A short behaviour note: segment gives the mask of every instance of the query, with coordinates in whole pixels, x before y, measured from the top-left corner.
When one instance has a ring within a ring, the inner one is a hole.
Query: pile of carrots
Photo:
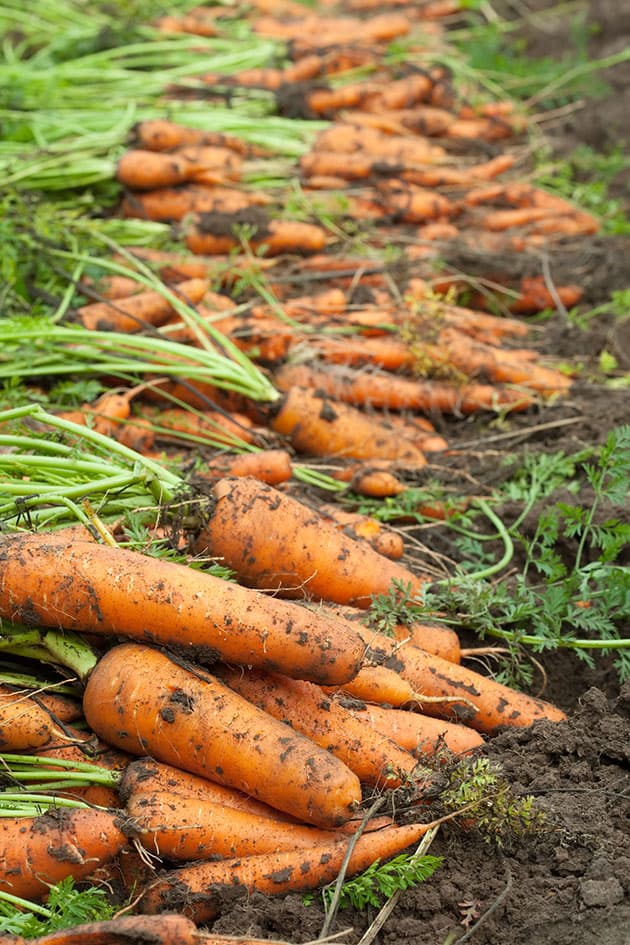
[[[565,719],[560,710],[467,668],[457,633],[437,622],[401,624],[390,637],[369,627],[372,600],[399,587],[418,597],[434,577],[406,567],[402,534],[330,502],[316,507],[296,497],[293,476],[304,463],[321,461],[343,491],[380,498],[404,493],[406,475],[449,447],[438,427],[441,415],[466,416],[479,411],[524,411],[566,394],[572,380],[526,346],[530,328],[519,316],[580,301],[579,286],[554,286],[534,276],[503,287],[504,313],[490,313],[483,295],[461,302],[462,275],[432,269],[443,247],[453,240],[491,253],[552,247],[556,240],[596,232],[595,219],[517,176],[514,154],[526,122],[507,102],[473,106],[455,94],[445,67],[423,66],[421,47],[407,64],[388,64],[387,42],[411,35],[420,22],[428,36],[459,8],[454,2],[320,4],[319,13],[287,0],[253,0],[251,21],[259,34],[286,40],[289,65],[205,79],[209,99],[235,89],[259,88],[274,92],[279,112],[330,122],[292,169],[305,197],[322,210],[321,219],[291,220],[288,191],[278,186],[267,194],[247,183],[249,168],[267,160],[264,150],[232,135],[204,132],[163,120],[138,122],[131,146],[118,163],[121,215],[171,223],[179,252],[136,247],[127,252],[152,271],[209,329],[209,345],[228,338],[268,375],[280,398],[264,404],[208,384],[150,376],[63,415],[151,456],[203,457],[189,483],[204,499],[204,519],[187,534],[183,551],[199,560],[226,564],[234,580],[124,549],[124,526],[103,543],[82,528],[0,534],[0,621],[72,634],[93,656],[73,700],[15,684],[0,685],[0,753],[38,756],[49,773],[82,763],[86,783],[55,789],[55,796],[85,801],[84,806],[1,820],[0,890],[35,901],[64,876],[121,886],[141,913],[113,929],[102,927],[42,939],[42,945],[166,935],[152,920],[177,924],[178,942],[220,942],[195,928],[217,916],[236,895],[316,889],[335,880],[348,852],[347,877],[414,846],[433,824],[425,815],[439,759],[475,753],[500,729]],[[151,334],[193,346],[200,335],[163,294],[128,276],[85,277],[72,317],[87,329]],[[218,36],[229,8],[201,6],[157,24],[165,31]],[[348,231],[321,222],[340,205],[371,248],[349,247]],[[405,809],[404,825],[386,813],[365,819],[366,797],[398,797],[388,810]],[[101,784],[89,782],[85,759],[110,772]],[[422,509],[428,517],[446,514],[437,504]]]
[[[457,633],[438,625],[399,626],[393,638],[374,631],[360,620],[372,598],[396,579],[419,589],[424,579],[335,528],[305,506],[268,485],[246,478],[219,481],[215,508],[198,540],[198,546],[230,563],[240,582],[227,582],[202,571],[100,543],[70,527],[51,534],[7,534],[0,539],[0,618],[17,624],[72,631],[96,649],[77,700],[5,683],[0,692],[0,747],[8,760],[18,752],[46,759],[45,772],[91,757],[112,773],[109,785],[65,786],[56,797],[83,798],[88,806],[1,821],[4,838],[0,889],[22,898],[38,899],[60,878],[112,877],[139,896],[139,910],[149,914],[174,910],[201,924],[222,910],[222,889],[256,890],[271,895],[321,886],[335,879],[354,833],[361,828],[348,863],[349,876],[416,844],[432,824],[422,813],[432,788],[432,768],[424,763],[439,752],[455,756],[483,750],[484,735],[543,719],[559,722],[565,715],[552,705],[510,689],[463,666]],[[411,822],[401,826],[385,814],[362,823],[363,797],[376,792],[401,794]],[[251,535],[246,554],[239,534],[237,527]],[[142,846],[151,855],[152,867],[138,851]],[[274,588],[273,598],[255,588]]]

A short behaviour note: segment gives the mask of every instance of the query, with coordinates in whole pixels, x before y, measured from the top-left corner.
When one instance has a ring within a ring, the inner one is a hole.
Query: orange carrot
[[[393,636],[389,636],[357,622],[356,629],[372,653],[372,660],[378,665],[383,664],[388,665],[396,671],[399,671],[395,663],[398,652],[406,652],[409,647],[417,648],[422,642],[422,648],[427,652],[440,657],[444,661],[459,664],[461,658],[459,637],[455,631],[438,623],[414,621],[409,627],[405,624],[395,624],[393,630]],[[385,656],[389,659],[391,663],[385,663]]]
[[[416,223],[422,223],[428,220],[434,220],[452,215],[457,212],[457,207],[446,197],[437,193],[433,190],[411,185],[404,187],[397,183],[388,181],[388,186],[379,187],[378,196],[379,201],[386,212],[391,215],[395,222]]]
[[[267,449],[235,456],[222,454],[208,461],[202,470],[198,470],[196,475],[205,478],[209,477],[216,479],[227,476],[240,477],[250,476],[273,486],[278,485],[289,480],[292,475],[292,462],[291,455],[284,449]]]
[[[334,831],[277,820],[243,811],[208,800],[161,792],[134,795],[127,804],[127,810],[138,830],[138,839],[149,852],[176,862],[207,860],[211,858],[238,857],[285,850],[309,848],[319,843],[336,839],[338,835]]]
[[[321,227],[313,224],[288,220],[268,219],[261,213],[253,217],[253,208],[249,208],[241,219],[240,212],[226,214],[218,213],[198,214],[186,229],[184,235],[185,244],[192,253],[209,255],[229,253],[239,246],[239,238],[234,234],[240,223],[252,222],[255,227],[255,235],[250,238],[242,237],[252,250],[266,256],[274,256],[286,253],[303,254],[318,252],[326,245],[328,238],[326,231]]]
[[[340,687],[321,687],[330,695],[345,695],[366,703],[398,707],[410,705],[417,701],[418,695],[412,685],[393,670],[381,665],[372,665],[363,667],[352,680]]]
[[[313,146],[313,151],[334,152],[350,154],[365,150],[373,159],[392,158],[404,163],[424,163],[446,156],[444,149],[419,137],[400,134],[386,134],[374,128],[354,124],[351,114],[347,121],[333,123],[319,134]]]
[[[83,699],[86,719],[94,731],[113,745],[141,756],[149,753],[158,760],[231,786],[317,827],[333,827],[348,820],[361,800],[359,780],[341,761],[271,717],[203,671],[178,664],[161,651],[132,642],[115,647],[102,657],[88,680]]]
[[[84,294],[99,301],[104,299],[113,300],[124,298],[144,290],[143,284],[130,277],[114,274],[101,276],[98,280],[86,277],[80,282],[79,287]]]
[[[393,497],[405,491],[405,487],[395,474],[385,469],[368,469],[356,472],[353,476],[350,485],[352,491],[366,497],[383,499],[389,497]]]
[[[343,621],[312,614],[287,601],[279,601],[180,564],[159,560],[130,551],[72,539],[49,541],[45,533],[0,535],[0,616],[6,619],[105,635],[157,641],[189,654],[215,659],[220,655],[228,662],[256,665],[324,683],[339,684],[355,675],[361,664],[364,646],[352,627]]]
[[[192,800],[206,801],[243,812],[274,820],[285,820],[290,818],[278,810],[235,789],[181,769],[147,757],[133,760],[127,765],[122,775],[119,790],[121,799],[125,804],[135,797],[160,793],[186,797]]]
[[[78,318],[85,328],[96,330],[113,330],[127,332],[138,332],[147,324],[157,326],[165,323],[175,312],[168,298],[156,290],[147,290],[120,300],[91,303],[77,309]],[[191,279],[180,283],[170,290],[183,301],[193,305],[201,301],[210,284],[204,279]]]
[[[404,749],[416,755],[432,755],[442,747],[456,754],[469,752],[484,745],[483,738],[475,731],[467,726],[436,719],[419,713],[399,709],[373,705],[360,706],[348,709],[362,725],[369,725],[394,741]]]
[[[185,434],[202,439],[211,439],[229,446],[242,442],[251,444],[257,441],[253,423],[247,416],[234,412],[227,416],[219,411],[204,410],[201,415],[182,408],[173,407],[163,410],[158,410],[148,407],[143,407],[143,418],[150,420],[154,426],[156,438],[162,441],[183,441],[177,434]]]
[[[283,596],[304,597],[311,595],[326,600],[369,607],[372,594],[386,593],[395,578],[418,593],[427,579],[380,555],[364,542],[356,542],[342,534],[320,515],[296,500],[265,484],[252,479],[223,479],[215,486],[216,506],[195,542],[195,552],[218,557],[236,573],[240,581],[251,586],[279,591]]]
[[[560,721],[566,718],[565,714],[553,705],[510,688],[460,665],[452,663],[418,648],[412,644],[405,644],[392,651],[388,645],[384,647],[379,637],[376,651],[371,646],[368,652],[377,662],[394,669],[414,686],[418,693],[433,698],[460,699],[463,701],[422,702],[422,696],[418,699],[423,711],[429,715],[449,719],[460,719],[472,728],[484,733],[493,734],[506,727],[526,727],[538,720]]]
[[[181,221],[187,214],[205,212],[235,213],[252,206],[266,205],[271,200],[262,200],[260,194],[254,194],[233,188],[205,186],[190,184],[186,186],[174,187],[165,187],[143,191],[127,192],[121,203],[120,212],[124,217],[145,219],[158,222],[168,222]]]
[[[114,919],[75,925],[69,928],[61,928],[37,938],[22,939],[16,936],[0,936],[0,945],[26,945],[27,941],[32,945],[136,945],[149,942],[153,945],[234,945],[234,939],[209,934],[198,930],[195,924],[184,916],[170,913],[157,916],[143,915],[117,915]],[[239,945],[265,945],[262,940],[239,938]],[[140,859],[135,852],[123,851],[122,859]],[[103,873],[103,868],[93,877],[95,882],[100,880]]]
[[[138,122],[132,129],[135,147],[142,149],[154,151],[171,151],[189,145],[197,145],[227,148],[242,155],[249,154],[250,146],[244,141],[236,137],[222,132],[210,131],[204,131],[179,124],[167,119],[152,119]]]
[[[317,846],[307,851],[273,853],[222,861],[196,864],[165,873],[146,891],[140,903],[140,910],[146,913],[160,913],[167,909],[176,909],[200,924],[214,917],[221,911],[222,893],[230,891],[230,901],[234,902],[234,893],[240,890],[244,896],[253,892],[260,892],[266,895],[279,895],[313,889],[331,882],[337,877],[347,852],[349,842],[347,838]],[[364,870],[376,860],[386,860],[418,842],[432,824],[412,824],[399,827],[395,826],[363,834],[356,842],[350,855],[346,874],[348,878]]]
[[[55,718],[53,713],[29,691],[17,690],[13,687],[0,683],[0,750],[12,752],[17,752],[39,748],[57,739],[68,741],[69,737]]]
[[[328,369],[315,365],[285,364],[274,373],[274,384],[281,390],[288,391],[292,386],[312,387],[327,393],[330,397],[347,403],[398,410],[421,410],[439,413],[470,414],[482,410],[526,410],[535,400],[531,393],[488,385],[467,383],[461,384],[433,381],[420,381],[381,372],[360,372],[345,368]]]
[[[240,157],[227,148],[191,146],[172,153],[163,153],[140,149],[133,149],[124,153],[117,163],[116,174],[119,183],[136,190],[150,190],[160,187],[167,187],[192,181],[214,184],[240,180],[242,170]]]
[[[0,818],[0,890],[22,898],[40,900],[49,892],[49,887],[68,877],[78,880],[88,876],[101,864],[113,858],[127,844],[121,812],[97,809],[50,808],[47,812],[36,817]]]
[[[523,277],[520,285],[521,293],[517,300],[509,302],[509,307],[512,312],[526,314],[541,311],[547,308],[555,308],[557,303],[542,277]],[[568,308],[575,306],[580,300],[584,291],[577,285],[556,286],[556,293],[562,303]]]
[[[381,788],[396,788],[403,782],[411,784],[414,778],[415,759],[386,738],[371,738],[360,723],[356,724],[350,713],[340,704],[331,700],[319,687],[306,681],[292,680],[280,674],[255,671],[244,672],[223,666],[218,671],[221,679],[232,689],[276,719],[306,736],[322,748],[330,752],[346,764],[362,782]]]
[[[383,458],[405,460],[417,466],[424,465],[425,459],[421,450],[398,432],[387,428],[386,424],[374,416],[364,414],[351,406],[331,400],[322,392],[291,385],[277,408],[273,410],[269,420],[270,429],[287,437],[293,448],[298,452],[318,456],[342,456],[363,459]]]
[[[368,516],[347,510],[333,503],[323,503],[318,506],[319,513],[334,522],[339,529],[352,538],[361,538],[368,541],[379,553],[394,560],[400,560],[404,552],[404,541],[400,533],[383,526],[381,522]]]

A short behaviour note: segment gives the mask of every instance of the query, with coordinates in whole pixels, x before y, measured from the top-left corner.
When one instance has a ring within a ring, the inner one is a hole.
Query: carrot
[[[311,826],[280,821],[242,811],[208,800],[170,794],[165,791],[133,796],[127,804],[127,811],[138,828],[138,839],[148,851],[175,862],[206,860],[212,858],[239,857],[284,850],[308,848],[336,837],[335,832]]]
[[[39,748],[56,739],[69,740],[68,736],[52,712],[29,691],[17,691],[11,686],[0,683],[0,750],[16,752]]]
[[[60,722],[68,724],[80,720],[83,716],[80,701],[69,696],[49,690],[39,690],[31,694],[36,700],[49,714],[52,717]]]
[[[379,553],[394,560],[400,560],[404,552],[404,542],[400,533],[384,527],[380,521],[359,513],[349,511],[333,503],[323,503],[318,506],[319,513],[334,522],[337,528],[341,530],[351,538],[367,540]]]
[[[399,676],[395,671],[384,666],[376,665],[363,667],[352,680],[340,687],[322,686],[323,691],[331,695],[344,695],[364,702],[399,707],[411,704],[418,699],[418,695],[411,684]]]
[[[251,586],[276,590],[285,596],[304,597],[311,595],[326,600],[366,607],[371,603],[371,595],[386,592],[395,578],[418,592],[427,579],[380,555],[365,543],[347,538],[321,516],[293,498],[253,479],[222,479],[215,486],[216,505],[194,544],[195,552],[218,557],[237,574],[239,580]]]
[[[523,277],[520,284],[521,294],[517,299],[509,302],[510,311],[517,313],[528,314],[541,311],[547,308],[555,308],[557,303],[542,277]],[[556,286],[556,292],[562,303],[568,308],[575,306],[580,300],[584,291],[577,285]]]
[[[364,469],[354,474],[350,484],[352,491],[366,497],[383,499],[389,497],[393,497],[405,491],[405,487],[395,474],[387,470],[381,469]]]
[[[210,9],[205,8],[203,17],[200,9],[194,10],[187,14],[162,16],[156,21],[155,26],[160,32],[169,33],[188,33],[205,37],[217,36],[219,32]]]
[[[370,725],[376,730],[394,741],[404,749],[417,756],[433,754],[442,747],[455,754],[470,752],[484,745],[483,738],[475,731],[467,726],[436,719],[419,713],[380,706],[367,705],[348,709],[361,725]]]
[[[286,364],[274,372],[274,384],[281,390],[286,391],[295,386],[316,388],[336,399],[346,403],[398,410],[412,409],[440,413],[471,414],[481,410],[526,410],[534,401],[533,395],[527,392],[481,384],[461,384],[433,381],[422,381],[379,372],[360,372],[345,368],[327,369],[316,365]]]
[[[135,797],[151,795],[159,793],[185,797],[192,800],[206,801],[246,813],[274,820],[292,819],[280,811],[235,789],[170,765],[146,757],[132,760],[126,767],[122,774],[119,789],[120,798],[126,804]]]
[[[540,719],[559,722],[567,717],[562,711],[551,704],[512,689],[478,673],[429,653],[411,644],[406,644],[393,648],[379,638],[375,650],[370,645],[368,653],[375,661],[395,670],[414,686],[421,695],[418,699],[424,713],[448,719],[460,719],[475,730],[493,735],[504,728],[525,727]],[[456,699],[460,696],[462,702],[422,702],[422,695],[434,698]]]
[[[166,187],[143,191],[127,192],[120,205],[120,213],[127,218],[137,218],[160,222],[168,222],[181,221],[187,214],[205,212],[211,213],[215,212],[232,213],[243,210],[251,206],[266,205],[270,200],[261,200],[261,195],[226,187],[214,187],[189,184],[190,185],[170,188]]]
[[[318,456],[342,456],[363,459],[383,458],[404,460],[419,466],[426,464],[423,452],[398,432],[387,428],[386,424],[375,417],[363,413],[351,406],[331,400],[323,392],[296,386],[290,386],[277,408],[273,409],[268,423],[271,429],[286,437],[297,452]]]
[[[115,300],[128,297],[143,290],[143,284],[130,277],[114,274],[101,276],[98,280],[86,277],[80,282],[79,287],[83,294],[100,301],[104,299]]]
[[[248,589],[176,563],[154,559],[138,553],[87,542],[60,539],[50,542],[44,533],[0,535],[0,616],[16,622],[58,627],[109,636],[117,635],[174,646],[184,653],[214,659],[219,655],[229,662],[256,665],[324,683],[342,682],[356,674],[361,664],[363,644],[347,623],[308,613],[290,602],[272,600]],[[407,571],[391,564],[396,573]]]
[[[127,332],[137,332],[147,325],[158,326],[165,323],[173,314],[174,310],[169,300],[156,290],[147,290],[120,300],[91,303],[77,309],[77,315],[83,327],[94,330],[113,330]],[[172,288],[175,295],[189,304],[200,302],[210,285],[205,279],[189,279]]]
[[[214,918],[221,910],[222,894],[230,892],[230,902],[234,901],[235,891],[242,891],[243,896],[257,891],[266,895],[282,895],[316,888],[332,882],[337,876],[347,853],[349,842],[347,838],[319,845],[311,850],[298,850],[297,854],[286,851],[222,861],[202,863],[164,873],[145,893],[139,905],[141,911],[149,914],[160,913],[166,909],[176,909],[200,924]],[[386,860],[418,842],[431,826],[430,824],[411,824],[404,826],[395,826],[363,834],[356,842],[350,855],[346,874],[349,878],[373,864],[375,860]]]
[[[357,620],[356,629],[370,651],[376,651],[377,657],[373,661],[382,665],[384,653],[393,660],[391,666],[396,672],[395,657],[401,651],[405,652],[412,645],[415,649],[422,644],[422,649],[450,663],[459,664],[461,658],[459,637],[455,631],[438,623],[422,622],[414,621],[409,627],[405,624],[395,624],[392,631],[392,637],[367,627]]]
[[[94,731],[115,746],[139,755],[150,754],[158,760],[235,788],[317,827],[333,827],[349,819],[361,800],[359,780],[344,764],[300,734],[294,733],[205,672],[179,665],[161,651],[132,642],[115,647],[102,657],[88,680],[83,699],[86,719]]]
[[[157,440],[165,441],[173,440],[181,442],[182,438],[176,434],[186,434],[200,439],[207,438],[229,446],[239,442],[253,444],[256,440],[256,435],[252,421],[246,416],[237,412],[227,415],[219,411],[204,410],[201,415],[182,408],[173,407],[163,410],[158,410],[148,407],[143,407],[144,418],[152,422]]]
[[[0,891],[31,900],[41,900],[47,893],[50,886],[71,875],[76,881],[88,876],[101,864],[115,857],[127,843],[126,831],[120,811],[93,809],[50,808],[47,812],[36,817],[0,818]]]
[[[179,124],[168,119],[155,119],[141,121],[133,125],[132,132],[135,148],[154,151],[172,151],[188,145],[199,145],[226,148],[244,156],[250,153],[250,145],[236,137],[222,132],[210,131],[204,131]]]
[[[125,186],[136,190],[150,190],[160,187],[167,187],[191,181],[214,184],[240,180],[242,172],[242,162],[239,155],[227,148],[191,145],[172,153],[164,153],[140,149],[133,149],[125,152],[119,160],[116,167],[116,176],[118,181]]]
[[[292,456],[284,449],[268,449],[234,456],[222,454],[208,461],[202,470],[198,470],[196,475],[205,478],[209,477],[216,479],[227,476],[240,477],[250,476],[273,486],[278,485],[289,480],[292,475]]]
[[[402,134],[383,133],[377,129],[354,125],[351,115],[347,121],[335,122],[319,134],[312,147],[312,151],[333,152],[350,154],[365,150],[375,159],[389,158],[398,160],[402,163],[424,163],[446,156],[444,149],[417,136],[406,136]]]
[[[242,937],[237,939],[215,935],[198,930],[196,924],[182,915],[167,913],[158,916],[144,915],[118,915],[112,919],[76,925],[69,928],[61,928],[37,938],[22,939],[15,936],[0,936],[0,945],[26,945],[27,941],[32,945],[139,945],[144,942],[153,945],[236,945],[269,945],[269,941]],[[125,851],[124,859],[130,859],[129,851]]]
[[[192,223],[185,229],[184,240],[189,250],[197,254],[218,254],[229,253],[239,246],[239,238],[235,235],[235,229],[242,223],[251,223],[255,228],[255,236],[244,240],[251,249],[265,256],[276,256],[284,253],[305,254],[317,252],[325,246],[328,240],[327,232],[320,226],[302,222],[267,218],[261,213],[254,216],[253,212],[255,208],[248,208],[243,216],[239,211],[232,213],[200,213],[195,216]]]
[[[423,71],[419,71],[413,74],[391,82],[376,95],[372,99],[368,105],[369,110],[384,111],[406,108],[421,102],[429,101],[435,84],[435,79]]]
[[[544,219],[550,216],[550,210],[545,207],[532,207],[527,206],[516,209],[490,211],[483,216],[480,221],[480,225],[492,231],[500,231],[519,226],[524,226]]]
[[[292,680],[280,674],[254,671],[245,672],[227,667],[218,669],[219,677],[232,689],[279,721],[308,737],[318,745],[344,762],[362,782],[381,788],[394,788],[405,782],[410,784],[414,778],[415,759],[386,738],[372,738],[360,723],[356,724],[350,713],[340,704],[331,700],[319,687],[306,681]]]
[[[431,190],[411,185],[403,187],[396,182],[387,181],[387,187],[379,187],[378,199],[386,212],[391,215],[395,222],[418,223],[445,217],[457,213],[457,207],[446,197]]]

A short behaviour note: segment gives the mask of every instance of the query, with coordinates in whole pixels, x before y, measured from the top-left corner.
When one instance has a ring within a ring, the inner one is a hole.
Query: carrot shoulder
[[[108,743],[137,755],[150,755],[161,761],[237,789],[317,827],[334,827],[348,820],[361,802],[360,781],[342,762],[301,735],[292,731],[202,670],[178,664],[162,651],[130,642],[116,647],[103,656],[90,676],[84,694],[84,710],[89,726]]]
[[[307,611],[287,601],[279,601],[180,564],[164,561],[122,549],[60,537],[52,540],[42,533],[0,536],[0,617],[20,623],[35,624],[172,645],[191,657],[198,656],[212,661],[219,656],[232,663],[256,665],[319,682],[337,684],[353,677],[361,666],[364,645],[352,626],[343,621]]]
[[[317,512],[275,489],[253,479],[221,479],[214,488],[217,501],[213,512],[196,541],[195,550],[221,558],[237,575],[239,580],[250,586],[275,590],[292,597],[314,596],[329,601],[368,607],[374,594],[387,593],[394,579],[411,586],[411,592],[419,592],[426,580],[375,551],[366,543],[353,540],[339,532],[336,527]]]

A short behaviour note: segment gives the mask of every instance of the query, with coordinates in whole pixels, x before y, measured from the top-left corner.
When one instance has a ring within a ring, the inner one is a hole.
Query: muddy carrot
[[[107,330],[129,332],[137,332],[147,325],[159,326],[163,324],[173,315],[175,310],[168,299],[157,290],[147,290],[119,300],[91,303],[77,309],[77,316],[83,327],[94,330]],[[209,287],[209,283],[203,279],[191,279],[180,283],[171,290],[183,301],[194,305],[201,300]]]
[[[163,410],[158,410],[148,407],[143,407],[143,417],[153,422],[156,438],[165,441],[173,440],[181,442],[182,437],[177,434],[185,434],[193,437],[211,439],[229,446],[238,443],[252,444],[257,440],[253,422],[246,416],[235,411],[228,415],[222,412],[207,410],[197,413],[181,408],[174,407]]]
[[[455,754],[469,752],[484,745],[483,738],[474,730],[464,725],[441,720],[416,712],[406,711],[402,709],[367,704],[363,706],[348,709],[361,724],[368,724],[394,741],[403,748],[417,756],[433,754],[443,747]]]
[[[156,759],[235,788],[317,827],[334,827],[349,819],[361,800],[359,780],[341,761],[257,708],[206,672],[176,664],[164,652],[138,644],[122,644],[108,651],[97,664],[88,681],[83,698],[85,717],[93,730],[112,745],[139,755],[149,754]]]
[[[493,734],[504,728],[526,727],[541,719],[560,721],[567,718],[562,711],[549,703],[512,689],[465,667],[451,663],[410,644],[399,647],[388,656],[379,639],[376,651],[370,647],[369,652],[377,662],[394,669],[412,684],[418,693],[433,698],[457,699],[461,697],[462,702],[423,702],[420,695],[419,702],[424,714],[452,720],[461,720],[477,731]]]
[[[135,797],[161,793],[184,796],[194,800],[209,801],[222,806],[274,820],[290,819],[286,814],[233,788],[174,766],[159,762],[152,758],[146,757],[132,760],[126,767],[121,776],[119,791],[121,800],[126,803]]]
[[[6,684],[0,684],[0,750],[4,751],[17,752],[40,748],[55,740],[69,741],[69,737],[51,711],[29,691],[16,689]]]
[[[459,637],[455,631],[436,622],[414,622],[409,628],[404,624],[396,624],[393,629],[393,635],[389,636],[357,622],[356,629],[372,653],[377,655],[373,660],[377,665],[388,665],[396,671],[395,658],[399,652],[406,652],[409,647],[417,648],[419,641],[422,641],[422,648],[443,660],[455,664],[459,664],[461,657]],[[385,656],[391,659],[391,664],[386,663]]]
[[[314,596],[325,600],[368,607],[373,594],[386,593],[394,578],[418,592],[427,579],[375,552],[367,543],[354,541],[338,531],[335,526],[307,506],[269,486],[252,479],[222,479],[215,486],[216,505],[194,544],[196,552],[217,557],[234,570],[241,582],[251,586],[276,590],[286,596],[299,597]]]
[[[254,218],[255,235],[244,240],[252,249],[265,256],[274,256],[286,253],[306,255],[320,251],[328,241],[327,233],[322,227],[304,222],[275,219],[265,219],[260,215]],[[191,224],[185,229],[184,240],[189,250],[194,253],[212,255],[229,253],[240,245],[240,239],[235,235],[236,229],[241,222],[248,223],[247,216],[241,219],[238,211],[233,214],[214,213],[210,214],[202,213],[193,218]],[[252,216],[252,208],[246,212],[248,216]]]
[[[291,455],[285,450],[279,449],[269,449],[235,456],[226,454],[211,459],[195,474],[204,478],[209,477],[216,479],[227,476],[244,477],[250,476],[273,486],[289,480],[292,475],[293,467]]]
[[[371,738],[342,705],[334,701],[317,686],[306,681],[292,680],[280,674],[251,671],[247,673],[221,666],[218,670],[221,679],[231,688],[281,722],[300,732],[344,762],[362,782],[381,788],[395,788],[404,782],[411,785],[414,779],[415,759],[406,752],[398,750],[388,738]]]
[[[50,808],[47,812],[36,817],[0,818],[0,890],[22,898],[40,900],[47,894],[49,887],[70,876],[77,880],[87,877],[101,864],[113,858],[127,843],[123,818],[120,811],[72,808]]]
[[[144,942],[153,945],[234,945],[236,940],[241,945],[270,945],[261,940],[246,938],[233,939],[199,931],[195,923],[183,916],[172,913],[166,913],[158,916],[144,915],[117,915],[114,919],[75,925],[69,928],[61,928],[37,938],[22,939],[17,937],[0,936],[0,945],[26,945],[27,940],[31,945],[139,945]],[[123,860],[137,855],[125,850]]]
[[[526,410],[534,401],[534,396],[528,392],[489,385],[468,383],[458,384],[441,381],[421,381],[376,371],[362,372],[337,367],[333,369],[303,364],[286,364],[274,372],[274,384],[281,390],[285,391],[294,386],[311,387],[326,392],[330,397],[350,404],[402,410],[408,409],[439,413],[470,414],[483,410]]]
[[[132,129],[135,148],[156,151],[172,151],[178,148],[191,145],[199,145],[226,148],[245,156],[250,150],[250,146],[244,141],[236,137],[222,132],[210,131],[204,131],[182,125],[167,119],[152,119],[138,122]]]
[[[368,541],[379,553],[395,560],[400,560],[404,552],[404,541],[400,533],[383,526],[381,522],[368,516],[347,510],[333,503],[323,503],[318,506],[319,513],[334,522],[337,527],[353,538],[362,538]]]
[[[200,185],[189,184],[181,187],[165,187],[144,191],[126,192],[120,206],[120,213],[127,218],[137,218],[160,222],[173,222],[182,220],[188,214],[206,212],[236,213],[252,206],[259,206],[263,204],[259,195],[251,195],[247,192],[223,187],[204,187]]]
[[[241,890],[243,896],[253,892],[260,892],[266,895],[279,895],[313,889],[331,882],[337,877],[347,851],[349,842],[347,838],[318,846],[309,851],[273,853],[216,862],[201,863],[164,873],[146,892],[140,904],[141,912],[158,914],[166,909],[176,909],[200,924],[214,917],[221,911],[222,892],[229,890],[233,901],[234,894]],[[346,875],[350,877],[372,865],[375,860],[386,860],[417,843],[430,827],[430,824],[412,824],[364,833],[356,842],[350,856]]]
[[[377,458],[405,460],[419,466],[426,462],[421,450],[397,431],[393,431],[376,417],[363,413],[351,406],[337,402],[318,390],[310,390],[306,387],[292,386],[287,389],[285,396],[269,417],[269,425],[275,432],[286,436],[294,449],[298,452],[310,455],[348,457],[359,459],[373,459]]]
[[[307,612],[288,601],[278,601],[189,567],[118,548],[74,540],[48,541],[45,533],[0,535],[0,616],[21,623],[27,622],[110,636],[117,635],[174,646],[189,655],[201,655],[214,660],[219,654],[227,661],[273,669],[324,683],[342,682],[356,674],[361,664],[364,645],[350,624]]]
[[[352,680],[340,687],[322,687],[323,691],[331,695],[348,696],[366,703],[396,707],[407,706],[417,701],[418,695],[412,685],[393,670],[381,665],[370,665],[362,668]]]
[[[507,303],[512,312],[526,314],[541,311],[547,308],[555,308],[557,303],[542,277],[532,276],[534,277],[525,277],[521,280],[519,297]],[[561,302],[568,308],[575,306],[583,296],[583,289],[577,285],[556,286],[556,293]]]
[[[89,298],[114,300],[124,298],[144,290],[143,284],[130,277],[113,274],[94,279],[86,278],[81,281],[79,288]]]
[[[138,839],[149,852],[176,862],[207,860],[211,858],[239,857],[284,850],[309,848],[319,843],[336,839],[338,835],[334,831],[301,824],[277,820],[233,808],[208,800],[161,792],[134,795],[127,803],[127,810],[138,830]]]
[[[214,184],[241,180],[242,164],[240,157],[228,148],[190,146],[173,153],[164,153],[141,149],[133,149],[124,153],[117,163],[116,174],[118,182],[134,190],[150,190],[160,187],[167,187],[192,181]]]

